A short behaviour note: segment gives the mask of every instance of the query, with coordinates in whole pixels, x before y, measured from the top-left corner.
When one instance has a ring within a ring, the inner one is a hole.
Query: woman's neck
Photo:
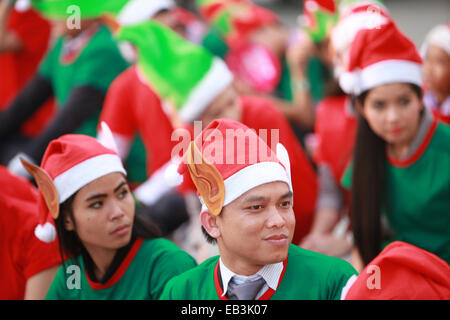
[[[87,251],[93,262],[94,272],[95,276],[97,280],[103,279],[113,260],[117,252],[117,249],[111,249],[101,248],[85,245]]]

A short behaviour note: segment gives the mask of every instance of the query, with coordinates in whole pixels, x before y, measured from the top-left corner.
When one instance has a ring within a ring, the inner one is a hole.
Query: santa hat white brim
[[[58,192],[59,202],[62,203],[80,189],[89,183],[101,177],[111,173],[118,172],[126,175],[126,172],[119,157],[114,154],[103,154],[98,156],[88,159],[72,167],[55,178],[53,182]]]
[[[347,94],[358,95],[365,91],[381,85],[400,82],[401,83],[411,83],[421,87],[422,85],[422,68],[421,64],[409,61],[401,60],[385,60],[369,66],[361,70],[355,70],[351,72],[346,72],[341,75],[339,79],[339,83],[343,91],[347,93]]]
[[[181,109],[179,115],[182,120],[189,123],[197,119],[214,99],[222,93],[228,86],[232,84],[234,77],[232,73],[227,66],[224,61],[218,58],[214,58],[210,68],[202,79],[192,90],[185,103]]]

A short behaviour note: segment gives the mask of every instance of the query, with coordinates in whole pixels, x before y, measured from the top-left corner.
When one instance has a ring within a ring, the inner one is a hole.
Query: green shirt
[[[52,300],[120,300],[131,299],[135,300],[150,299],[158,299],[168,280],[177,275],[196,266],[194,259],[171,242],[164,239],[143,240],[138,238],[119,267],[105,284],[92,282],[87,276],[83,260],[79,257],[68,261],[58,270],[45,299]]]
[[[277,300],[307,300],[324,299],[329,300],[340,299],[342,290],[351,276],[357,273],[350,264],[343,260],[303,249],[294,245],[291,245],[288,252],[288,257],[283,271],[281,280],[277,289],[270,298]],[[221,294],[220,282],[218,279],[218,271],[216,267],[219,260],[219,256],[215,256],[207,260],[197,267],[171,279],[168,283],[161,297],[164,300],[217,300]]]
[[[100,25],[93,35],[87,38],[87,42],[74,52],[74,58],[67,62],[63,62],[63,49],[66,39],[64,36],[57,38],[54,44],[43,60],[39,68],[39,74],[51,82],[57,104],[63,109],[73,89],[82,86],[89,86],[104,92],[105,94],[110,84],[118,74],[127,68],[128,64],[122,56],[114,39],[109,29],[105,25]],[[77,133],[83,133],[88,135],[95,136],[97,132],[96,128],[100,111],[88,120],[87,119],[77,131]],[[91,31],[89,29],[84,32]]]
[[[431,126],[424,140],[415,152],[406,159],[400,161],[387,157],[386,162],[386,178],[387,210],[383,210],[395,235],[392,241],[397,240],[409,243],[431,252],[450,263],[450,133],[450,126],[435,122]],[[351,188],[352,165],[351,164],[342,177],[342,185],[347,188]]]

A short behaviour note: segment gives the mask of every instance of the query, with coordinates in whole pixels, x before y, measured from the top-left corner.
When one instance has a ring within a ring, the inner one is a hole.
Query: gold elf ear
[[[222,177],[217,168],[206,160],[201,153],[194,142],[191,142],[187,152],[187,165],[192,179],[205,204],[212,215],[218,216],[222,209],[223,203],[225,199],[225,186]],[[201,159],[200,163],[196,163],[193,159]]]
[[[22,158],[20,158],[21,162],[24,167],[34,178],[44,198],[46,204],[53,218],[57,219],[59,215],[59,206],[58,193],[56,189],[50,176],[41,168],[29,162]]]

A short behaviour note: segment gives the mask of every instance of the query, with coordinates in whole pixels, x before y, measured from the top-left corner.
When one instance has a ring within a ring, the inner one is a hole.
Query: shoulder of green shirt
[[[168,281],[173,278],[197,266],[196,262],[189,254],[182,250],[173,243],[166,239],[161,238],[157,239],[144,240],[139,251],[139,254],[142,259],[147,259],[147,265],[151,268],[151,272],[148,285],[149,295],[154,299],[159,299]]]
[[[327,291],[328,295],[327,299],[332,300],[340,299],[342,290],[353,275],[357,275],[357,272],[351,264],[341,258],[329,256],[319,253],[304,249],[292,244],[289,250],[288,263],[292,263],[294,265],[302,266],[302,270],[310,270],[310,272],[314,272],[320,278],[326,277],[325,283],[327,287]]]
[[[219,256],[215,256],[206,260],[199,265],[169,280],[161,296],[160,295],[160,300],[179,300],[190,299],[190,297],[186,296],[186,291],[196,286],[194,285],[200,283],[206,284],[206,278],[209,274],[214,268],[216,264],[219,259]]]

